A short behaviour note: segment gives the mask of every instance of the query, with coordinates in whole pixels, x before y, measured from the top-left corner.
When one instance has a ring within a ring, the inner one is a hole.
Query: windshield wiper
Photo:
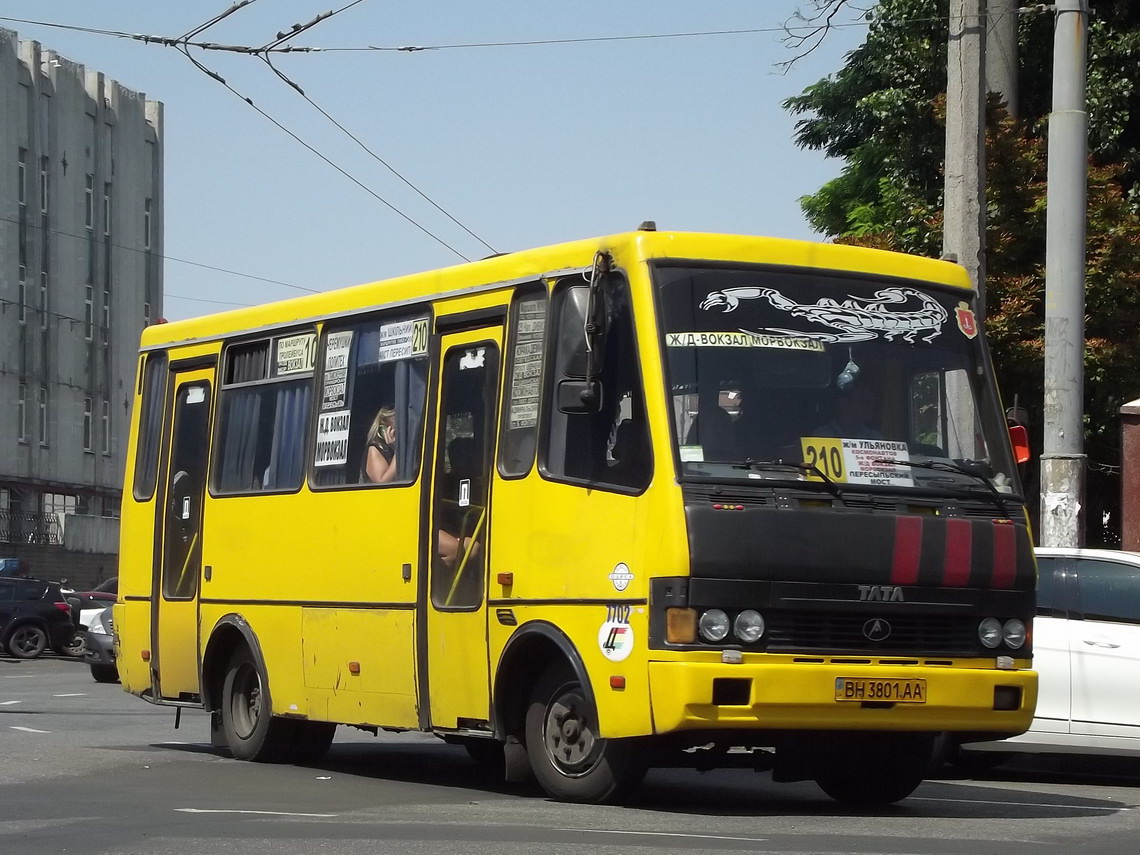
[[[982,482],[988,490],[988,497],[993,499],[995,505],[1004,516],[1009,517],[1009,513],[1006,507],[1002,495],[993,484],[990,478],[983,473],[991,470],[988,464],[983,461],[969,460],[960,461],[952,459],[919,461],[901,460],[891,458],[875,459],[875,463],[888,464],[918,468],[934,471],[951,472],[965,475]]]
[[[738,468],[743,468],[753,471],[760,471],[767,469],[786,468],[817,475],[821,480],[828,491],[837,498],[842,499],[842,493],[837,483],[817,466],[808,463],[791,461],[780,459],[769,459],[755,460],[747,457],[742,463],[732,465]]]

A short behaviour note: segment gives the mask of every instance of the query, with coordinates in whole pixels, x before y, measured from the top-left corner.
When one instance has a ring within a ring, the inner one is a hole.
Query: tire
[[[114,683],[119,681],[117,666],[113,665],[99,664],[90,664],[90,670],[93,678],[96,682],[103,683]]]
[[[556,665],[547,669],[537,681],[532,692],[525,719],[525,741],[532,769],[538,782],[551,797],[563,801],[594,804],[620,802],[641,782],[645,769],[633,739],[603,739],[597,735],[597,711],[576,676],[566,665]]]
[[[243,645],[234,651],[230,659],[223,685],[221,714],[226,743],[234,759],[264,762],[280,762],[284,760],[293,744],[291,738],[296,731],[290,727],[290,721],[272,716],[262,670],[249,648]]]
[[[855,807],[882,807],[905,799],[922,783],[929,769],[933,746],[933,737],[919,734],[876,734],[854,739],[833,757],[828,768],[816,777],[816,782],[827,795],[845,805]]]
[[[328,722],[305,721],[296,720],[287,722],[292,726],[293,735],[292,743],[287,752],[289,761],[300,764],[310,764],[319,762],[327,753],[335,735],[336,724]]]
[[[5,641],[5,646],[12,657],[19,659],[31,659],[40,656],[47,647],[48,641],[46,632],[39,626],[32,624],[21,624],[11,631]]]
[[[81,658],[85,656],[87,650],[85,633],[81,631],[76,631],[66,643],[54,649],[60,655],[75,658]]]

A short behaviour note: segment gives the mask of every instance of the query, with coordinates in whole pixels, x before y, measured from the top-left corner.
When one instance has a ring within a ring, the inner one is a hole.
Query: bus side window
[[[545,343],[547,301],[545,291],[519,296],[512,307],[506,389],[499,463],[500,472],[505,476],[522,476],[529,472],[535,457],[541,390],[543,358]]]
[[[218,445],[213,475],[214,490],[220,494],[297,490],[302,483],[305,439],[311,411],[312,384],[316,339],[315,332],[304,332],[230,346],[225,350],[219,410]]]
[[[411,484],[417,478],[421,459],[428,370],[429,316],[380,316],[325,330],[318,356],[321,369],[313,459],[312,485],[316,488],[361,485]]]
[[[160,441],[162,434],[162,420],[166,395],[167,365],[167,356],[165,352],[156,352],[146,355],[143,371],[141,408],[139,422],[133,494],[136,501],[148,501],[153,497],[157,481]]]
[[[552,402],[544,459],[545,471],[554,478],[638,490],[647,487],[652,474],[652,455],[631,308],[624,280],[616,279],[607,299],[607,330],[604,341],[601,374],[601,405],[595,413],[564,413]],[[553,360],[553,382],[548,385],[548,394],[556,395],[559,381],[568,378],[585,378],[586,356],[584,333],[588,289],[585,285],[562,288],[555,296],[556,336]]]

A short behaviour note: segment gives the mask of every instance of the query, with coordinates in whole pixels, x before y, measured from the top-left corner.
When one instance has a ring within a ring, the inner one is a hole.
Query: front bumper
[[[113,653],[113,636],[101,633],[88,632],[86,638],[86,660],[89,664],[98,665],[111,665],[115,664]]]
[[[649,663],[650,694],[655,733],[662,734],[676,731],[729,729],[798,730],[983,731],[1013,735],[1024,732],[1032,721],[1037,695],[1037,673],[1031,670],[998,670],[981,659],[951,666],[852,664],[830,661],[728,664],[701,662],[658,661]],[[836,701],[837,678],[877,680],[925,680],[926,696],[924,703],[884,703]],[[1019,696],[1016,709],[995,709],[999,693],[1009,697],[1014,688]],[[713,681],[733,680],[732,691],[725,694]],[[716,697],[728,697],[729,703],[714,703]]]

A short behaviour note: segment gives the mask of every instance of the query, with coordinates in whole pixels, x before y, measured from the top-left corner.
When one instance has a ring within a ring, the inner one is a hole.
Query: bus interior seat
[[[718,404],[714,404],[699,412],[692,422],[685,441],[685,445],[698,445],[702,447],[705,460],[714,461],[732,461],[740,459],[740,455],[736,435],[736,426],[731,415]]]

